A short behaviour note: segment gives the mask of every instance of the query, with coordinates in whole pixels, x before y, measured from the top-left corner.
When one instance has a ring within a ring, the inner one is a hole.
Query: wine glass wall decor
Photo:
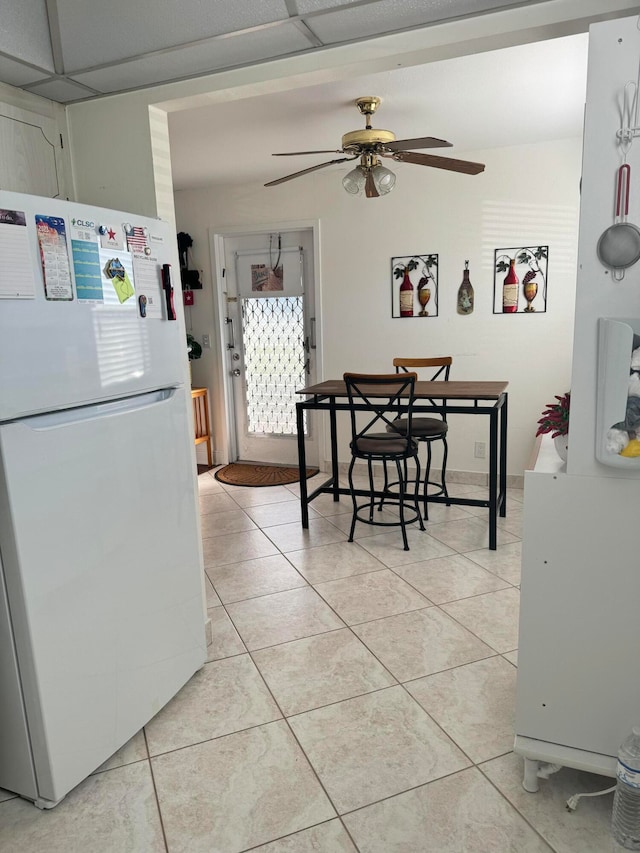
[[[494,298],[493,313],[503,313],[507,314],[522,313],[530,314],[546,312],[547,298],[547,279],[549,246],[533,246],[529,247],[495,249],[494,255]]]
[[[392,318],[427,317],[434,317],[438,315],[438,254],[423,254],[419,255],[393,257],[391,266],[392,274]]]

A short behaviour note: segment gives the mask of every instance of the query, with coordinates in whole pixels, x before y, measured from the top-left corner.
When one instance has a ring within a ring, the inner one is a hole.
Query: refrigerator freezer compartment
[[[177,278],[178,261],[174,230],[168,222],[58,199],[44,199],[29,195],[0,191],[0,208],[24,214],[25,227],[13,226],[22,238],[22,256],[15,250],[3,259],[5,278],[27,272],[33,277],[29,298],[1,298],[0,308],[0,421],[113,399],[186,383],[186,344],[181,314],[179,322],[170,322],[164,303],[163,277]],[[52,298],[46,288],[36,220],[43,215],[65,224],[66,238],[58,248],[57,263],[67,265],[70,279],[65,299]],[[147,235],[149,255],[130,252],[122,228],[129,221]],[[129,275],[129,295],[121,301],[113,284],[118,278],[108,274],[109,266],[119,264]],[[98,230],[100,225],[111,224],[121,237],[120,247],[104,248]],[[95,298],[87,298],[86,281],[98,283]],[[139,298],[144,294],[148,303],[144,318],[139,309]],[[4,225],[5,241],[11,237],[11,226]]]
[[[0,721],[0,786],[47,804],[54,804],[109,757],[158,712],[204,662],[206,655],[200,572],[200,555],[185,390],[178,388],[90,407],[17,420],[0,426],[0,535],[3,584],[7,601],[0,633],[12,632],[31,751],[19,750],[4,726],[21,727],[15,715]],[[28,777],[31,762],[37,785],[36,796],[15,782]]]

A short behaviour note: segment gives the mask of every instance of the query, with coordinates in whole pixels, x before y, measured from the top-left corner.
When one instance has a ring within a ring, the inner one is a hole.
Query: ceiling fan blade
[[[327,149],[329,150],[305,151],[295,152],[275,153],[271,156],[294,156],[312,154],[337,153],[344,153],[342,149]]]
[[[369,169],[367,172],[365,184],[365,197],[370,198],[379,197],[379,193],[376,187],[371,170]]]
[[[398,140],[385,144],[385,148],[392,151],[396,151],[409,149],[424,148],[452,147],[452,143],[438,138],[430,137],[417,138]]]
[[[393,154],[392,158],[397,161],[411,163],[473,175],[483,172],[485,168],[485,164],[451,158],[437,156],[406,151],[400,151]]]
[[[339,158],[325,162],[291,174],[267,183],[263,186],[267,187],[277,185],[300,176],[316,171],[330,165],[358,159],[357,157],[345,157],[343,158]]]

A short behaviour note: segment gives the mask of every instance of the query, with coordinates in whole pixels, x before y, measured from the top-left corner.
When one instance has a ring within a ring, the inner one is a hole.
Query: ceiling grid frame
[[[221,22],[248,23],[254,14],[253,25],[197,39],[180,41],[179,28],[173,43],[127,56],[117,55],[118,12],[126,9],[119,0],[113,4],[113,29],[101,36],[100,47],[114,42],[113,58],[74,69],[65,56],[65,6],[69,16],[73,0],[43,0],[48,17],[54,73],[6,51],[0,51],[0,57],[5,59],[5,80],[0,63],[0,80],[62,103],[71,103],[183,81],[279,59],[285,59],[335,47],[474,17],[530,6],[557,6],[563,0],[350,0],[272,0],[268,5],[257,7],[249,0],[228,0],[221,11]],[[196,12],[204,7],[200,0],[180,5],[180,16],[188,5],[192,18],[185,14],[185,33],[193,34],[197,27]],[[602,0],[602,16],[620,17],[628,4],[621,0]],[[86,0],[81,9],[86,19],[77,26],[86,30],[88,39],[96,34],[91,32],[92,6],[103,0]],[[136,26],[145,26],[144,13],[135,10]],[[23,68],[25,83],[12,82],[19,68]],[[168,39],[166,19],[157,38]],[[171,2],[166,8],[176,17],[178,4]],[[362,19],[374,24],[365,31],[359,29]],[[134,32],[128,34],[129,44],[136,44]],[[147,28],[158,21],[148,16]],[[154,38],[148,34],[145,44],[153,43]],[[85,56],[91,48],[84,45]],[[214,61],[218,47],[219,62]]]

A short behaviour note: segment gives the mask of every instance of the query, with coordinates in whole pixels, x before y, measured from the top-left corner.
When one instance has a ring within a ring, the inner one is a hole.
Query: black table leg
[[[330,397],[331,404],[330,413],[330,432],[331,454],[331,460],[333,483],[333,498],[334,502],[339,501],[339,481],[338,460],[337,437],[337,425],[335,403],[335,397]]]
[[[500,410],[500,445],[499,478],[500,514],[501,518],[506,516],[507,482],[507,438],[508,396],[505,392],[503,396],[503,403]]]
[[[490,413],[489,469],[489,548],[494,551],[497,546],[497,528],[498,480],[498,408],[493,408]]]
[[[299,401],[296,405],[297,431],[299,474],[300,491],[301,515],[302,527],[306,529],[309,527],[308,500],[308,496],[306,474],[306,457],[304,427],[304,403]]]

